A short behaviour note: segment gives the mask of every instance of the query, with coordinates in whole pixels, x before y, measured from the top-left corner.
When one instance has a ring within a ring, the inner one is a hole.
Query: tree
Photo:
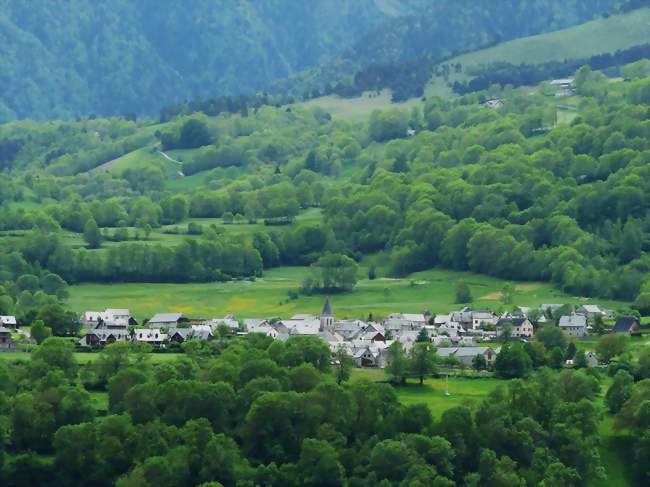
[[[100,247],[102,242],[102,236],[97,224],[93,218],[89,218],[86,222],[84,226],[83,233],[83,237],[89,248],[96,249]]]
[[[48,337],[31,355],[31,360],[34,368],[38,370],[41,375],[52,369],[60,369],[68,379],[72,380],[76,377],[78,366],[74,356],[74,346],[68,339],[57,337]]]
[[[501,292],[501,300],[503,304],[511,304],[513,301],[514,296],[515,292],[515,286],[511,283],[506,283],[502,289]]]
[[[487,362],[483,354],[478,354],[473,357],[472,362],[472,368],[477,371],[486,370],[487,368]]]
[[[573,359],[576,353],[577,349],[577,348],[574,341],[570,341],[566,349],[565,358],[565,359],[569,360]]]
[[[615,375],[612,384],[607,391],[605,397],[605,403],[610,413],[615,414],[620,410],[627,400],[631,397],[634,383],[634,379],[632,375],[626,371],[621,369]]]
[[[463,281],[459,281],[456,283],[455,294],[455,302],[458,304],[472,303],[473,299],[469,286]]]
[[[297,464],[298,475],[300,479],[299,485],[315,487],[336,487],[346,485],[345,471],[338,459],[338,454],[334,447],[327,442],[314,439],[306,438],[302,444],[299,460]]]
[[[80,325],[76,316],[74,313],[67,312],[58,304],[50,304],[41,308],[37,314],[36,319],[42,321],[52,329],[53,334],[58,336],[65,335],[74,335],[79,330]]]
[[[318,259],[312,266],[312,273],[314,278],[318,284],[318,288],[324,292],[349,291],[353,289],[357,281],[358,264],[352,259],[342,254],[328,253]]]
[[[421,342],[428,343],[431,341],[428,334],[427,329],[423,327],[419,332],[416,338],[416,342]]]
[[[551,351],[556,348],[560,348],[563,352],[566,348],[566,336],[559,327],[552,325],[545,325],[536,333],[536,340],[542,343],[547,350]]]
[[[181,128],[179,140],[179,148],[195,148],[208,145],[212,142],[212,139],[206,123],[202,120],[192,118],[183,123]]]
[[[596,352],[600,361],[607,364],[616,356],[624,352],[627,347],[626,338],[613,333],[601,336],[596,346]]]
[[[496,358],[495,362],[494,369],[498,376],[504,378],[518,378],[527,376],[532,366],[532,362],[529,356],[520,344],[505,344],[502,348]]]
[[[588,363],[585,351],[583,350],[577,350],[574,356],[574,367],[577,369],[585,368],[588,367]]]
[[[386,369],[390,377],[391,382],[398,384],[404,383],[408,366],[408,360],[404,353],[402,344],[397,340],[392,343],[388,349],[387,358],[387,365]]]
[[[335,376],[337,384],[341,384],[342,382],[347,381],[350,377],[351,370],[354,364],[352,357],[348,353],[346,348],[342,346],[339,346],[334,353],[333,357],[335,372]]]
[[[411,349],[409,365],[410,373],[419,378],[419,385],[422,386],[425,376],[435,373],[436,369],[436,348],[428,341],[415,343],[412,349]]]
[[[32,324],[31,331],[31,335],[34,340],[40,345],[43,341],[52,335],[52,329],[46,326],[42,320],[37,320]]]
[[[550,362],[550,366],[555,369],[560,369],[564,366],[565,357],[564,353],[560,347],[556,347],[551,351]]]

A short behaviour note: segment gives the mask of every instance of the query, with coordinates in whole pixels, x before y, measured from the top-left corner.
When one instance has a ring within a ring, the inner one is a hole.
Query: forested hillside
[[[208,117],[198,114],[155,126],[116,118],[41,124],[18,122],[0,128],[5,182],[2,186],[1,254],[4,309],[26,314],[65,295],[65,282],[204,282],[262,275],[265,269],[280,265],[314,265],[315,279],[304,282],[302,292],[348,291],[354,287],[357,260],[374,259],[393,277],[438,266],[510,279],[551,281],[572,294],[634,301],[641,310],[650,308],[648,198],[650,80],[646,61],[625,68],[635,80],[614,83],[586,67],[577,72],[573,118],[560,117],[555,98],[527,91],[507,93],[500,110],[484,107],[485,93],[471,94],[453,101],[431,99],[420,110],[375,112],[368,121],[338,121],[321,109],[262,107],[249,112]],[[342,280],[322,280],[324,268],[339,272]],[[315,209],[321,210],[306,222],[301,218]],[[126,154],[122,158],[110,152],[114,147]],[[246,222],[252,230],[236,230]]]
[[[616,0],[533,1],[415,0],[316,0],[308,2],[280,1],[218,1],[204,0],[192,2],[110,0],[105,2],[4,0],[0,5],[0,121],[22,118],[72,118],[76,116],[151,113],[164,106],[190,98],[252,93],[266,88],[274,81],[334,59],[276,89],[285,94],[288,87],[296,96],[322,89],[328,81],[334,84],[369,66],[408,61],[424,55],[436,58],[505,40],[574,25],[611,10]],[[373,68],[364,76],[373,76]]]
[[[3,88],[0,97],[0,121],[17,118],[69,118],[80,115],[154,112],[166,104],[200,96],[257,91],[273,80],[318,63],[326,56],[336,54],[386,19],[411,12],[422,4],[422,0],[315,0],[307,2],[282,1],[223,1],[201,0],[186,2],[147,0],[138,1],[112,0],[101,2],[44,0],[37,2],[3,0],[0,5],[0,82]]]

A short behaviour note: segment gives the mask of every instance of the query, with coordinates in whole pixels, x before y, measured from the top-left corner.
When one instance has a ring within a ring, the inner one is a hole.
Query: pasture
[[[240,317],[260,317],[279,316],[285,318],[297,313],[320,313],[325,296],[321,295],[300,296],[296,299],[289,299],[288,292],[297,290],[310,271],[308,267],[280,267],[265,271],[264,276],[253,281],[236,281],[219,283],[162,284],[158,283],[84,284],[70,286],[69,307],[80,313],[86,310],[113,308],[128,308],[139,321],[158,312],[182,312],[192,317],[208,318],[234,314]],[[376,318],[384,317],[392,312],[420,312],[427,310],[433,313],[446,313],[464,306],[455,302],[455,283],[461,279],[468,284],[474,297],[472,306],[497,310],[511,309],[514,305],[537,306],[543,303],[598,303],[614,309],[626,307],[626,303],[613,301],[572,297],[556,289],[552,284],[535,282],[517,283],[512,304],[504,305],[500,300],[500,292],[507,281],[483,275],[438,269],[423,271],[402,279],[380,278],[373,280],[363,278],[367,272],[363,264],[359,271],[360,280],[353,291],[330,296],[336,318],[367,318],[370,313]]]
[[[434,417],[438,418],[448,409],[459,406],[475,406],[493,390],[501,385],[506,385],[507,381],[491,378],[474,379],[458,377],[450,377],[448,383],[449,396],[445,394],[446,389],[445,378],[430,378],[426,379],[423,386],[419,386],[416,380],[409,380],[405,386],[394,388],[399,400],[405,405],[426,404],[430,409]],[[377,382],[387,379],[384,369],[361,369],[357,368],[352,370],[351,381],[366,379]]]

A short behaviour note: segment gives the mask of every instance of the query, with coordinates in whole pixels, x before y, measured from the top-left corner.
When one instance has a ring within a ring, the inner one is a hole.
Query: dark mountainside
[[[152,113],[164,105],[191,98],[255,92],[278,80],[312,67],[344,52],[344,56],[287,85],[299,94],[370,64],[408,60],[426,53],[438,55],[576,24],[608,11],[616,2],[612,0],[474,1],[440,0],[429,4],[420,0],[316,0],[308,2],[278,1],[220,1],[196,0],[191,2],[110,0],[102,2],[44,0],[36,3],[13,0],[0,1],[0,121],[25,118],[39,119],[134,113]]]
[[[13,0],[2,0],[0,4],[0,82],[3,88],[0,98],[0,119],[69,117],[92,114],[121,114],[129,112],[154,112],[163,105],[184,99],[208,95],[235,94],[261,89],[273,80],[314,65],[327,56],[335,54],[391,16],[404,14],[421,4],[422,0],[395,0],[380,2],[375,0],[253,1],[222,1],[196,0],[180,3],[167,0],[110,0],[102,2],[42,0],[36,3]]]

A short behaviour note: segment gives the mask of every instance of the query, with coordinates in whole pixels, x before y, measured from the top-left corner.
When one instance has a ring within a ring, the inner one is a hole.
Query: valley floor
[[[305,267],[282,267],[266,271],[263,277],[253,282],[239,281],[224,283],[161,284],[145,283],[111,284],[84,284],[71,286],[68,306],[79,313],[89,310],[112,308],[128,308],[139,321],[159,312],[182,312],[191,317],[210,318],[233,314],[239,317],[266,317],[273,316],[288,317],[297,313],[319,313],[325,296],[301,296],[291,301],[287,292],[298,290],[309,269]],[[507,281],[482,275],[438,269],[416,273],[404,279],[379,278],[374,280],[361,279],[352,292],[332,296],[333,311],[338,318],[366,318],[370,312],[376,317],[382,317],[394,312],[420,312],[427,310],[433,313],[446,313],[464,306],[455,303],[455,283],[461,279],[468,284],[474,298],[472,306],[496,310],[510,308],[514,305],[535,306],[545,303],[598,303],[613,310],[627,306],[624,302],[581,298],[567,295],[548,283],[530,282],[518,283],[512,304],[504,305],[500,300],[500,292]]]

